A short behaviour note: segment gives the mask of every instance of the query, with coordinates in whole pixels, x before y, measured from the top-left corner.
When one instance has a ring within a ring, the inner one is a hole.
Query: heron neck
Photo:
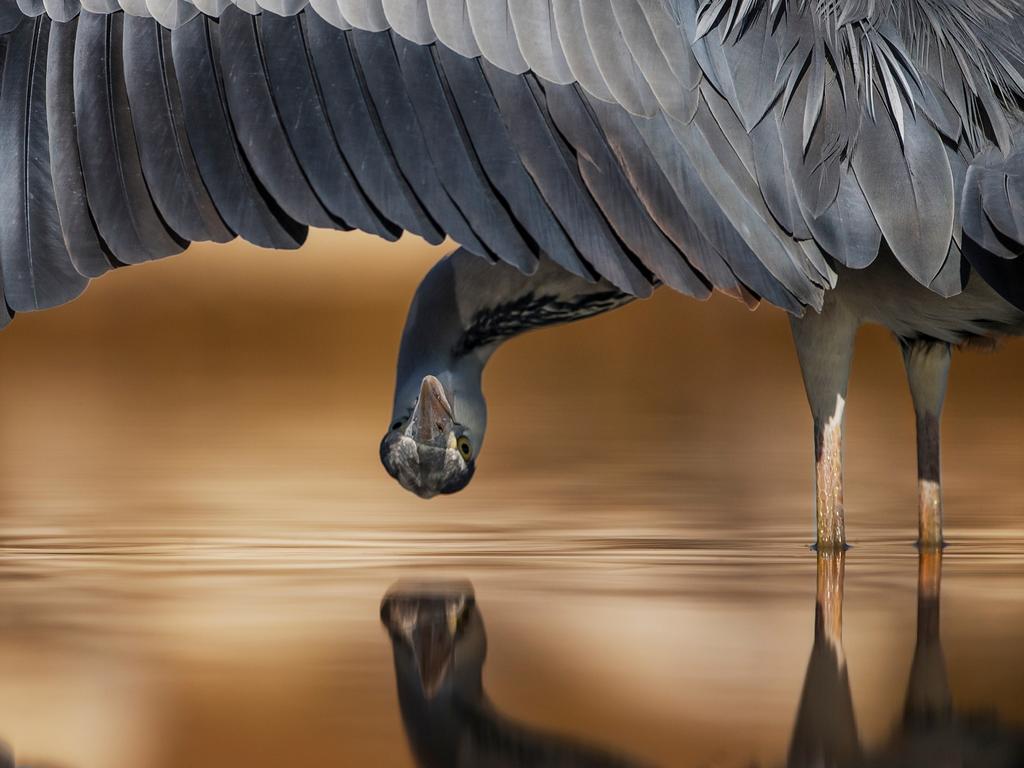
[[[423,375],[435,375],[458,397],[483,403],[481,381],[483,369],[493,353],[504,342],[527,331],[590,317],[621,306],[635,298],[619,291],[604,281],[591,282],[567,272],[549,259],[541,257],[537,271],[528,276],[504,263],[492,264],[461,249],[436,264],[420,284],[410,307],[400,347],[394,407],[396,418],[401,417],[409,404],[414,401]]]
[[[398,361],[393,416],[397,419],[405,415],[405,411],[416,398],[420,383],[427,374],[435,375],[459,401],[482,400],[481,382],[483,369],[489,356],[474,350],[468,353],[460,348],[460,341],[467,330],[461,316],[455,261],[449,256],[435,265],[420,284],[411,303],[401,341]]]

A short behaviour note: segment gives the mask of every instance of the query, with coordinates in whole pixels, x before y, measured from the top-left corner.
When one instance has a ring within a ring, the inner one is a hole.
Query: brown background
[[[703,305],[666,292],[606,316],[517,340],[496,356],[485,377],[491,425],[475,481],[463,495],[424,503],[406,494],[379,467],[376,447],[389,418],[394,362],[407,303],[427,266],[444,252],[409,239],[389,246],[360,235],[316,234],[299,253],[264,252],[244,244],[193,248],[184,256],[107,275],[70,306],[18,319],[0,338],[0,733],[22,756],[82,767],[408,765],[394,694],[388,643],[375,618],[379,596],[397,576],[451,574],[473,578],[490,635],[489,691],[508,713],[667,764],[749,765],[751,759],[779,763],[785,752],[810,647],[813,607],[810,423],[784,315],[717,298]],[[1020,724],[1024,620],[1021,346],[1012,343],[996,355],[972,352],[955,359],[944,436],[949,535],[943,631],[957,706],[993,708]],[[884,741],[900,711],[914,633],[915,521],[913,418],[896,345],[879,329],[866,329],[859,343],[848,409],[847,524],[854,545],[848,569],[846,640],[859,727],[869,745]]]

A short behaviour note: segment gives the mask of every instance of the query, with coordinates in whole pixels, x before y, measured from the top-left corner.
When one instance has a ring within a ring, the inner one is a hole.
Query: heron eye
[[[392,424],[390,429],[392,430],[396,430],[397,429],[402,425],[402,421],[396,421],[396,422]]]
[[[457,445],[460,453],[464,459],[468,459],[472,452],[472,447],[470,441],[465,436],[458,438]]]

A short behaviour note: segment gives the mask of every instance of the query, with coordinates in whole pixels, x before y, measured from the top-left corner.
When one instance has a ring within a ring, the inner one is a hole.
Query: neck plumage
[[[403,418],[416,398],[420,382],[427,373],[438,377],[455,399],[454,408],[479,422],[481,434],[486,417],[481,385],[482,370],[493,353],[504,341],[527,331],[589,317],[620,306],[634,299],[604,281],[590,282],[568,272],[542,256],[536,273],[527,276],[505,263],[492,264],[461,249],[437,263],[420,284],[410,307],[399,352],[393,419]]]

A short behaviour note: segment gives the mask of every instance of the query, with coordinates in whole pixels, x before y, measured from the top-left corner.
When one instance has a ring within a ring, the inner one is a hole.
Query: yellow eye
[[[457,444],[458,449],[463,458],[468,460],[472,452],[472,447],[470,441],[464,435],[458,439]]]

